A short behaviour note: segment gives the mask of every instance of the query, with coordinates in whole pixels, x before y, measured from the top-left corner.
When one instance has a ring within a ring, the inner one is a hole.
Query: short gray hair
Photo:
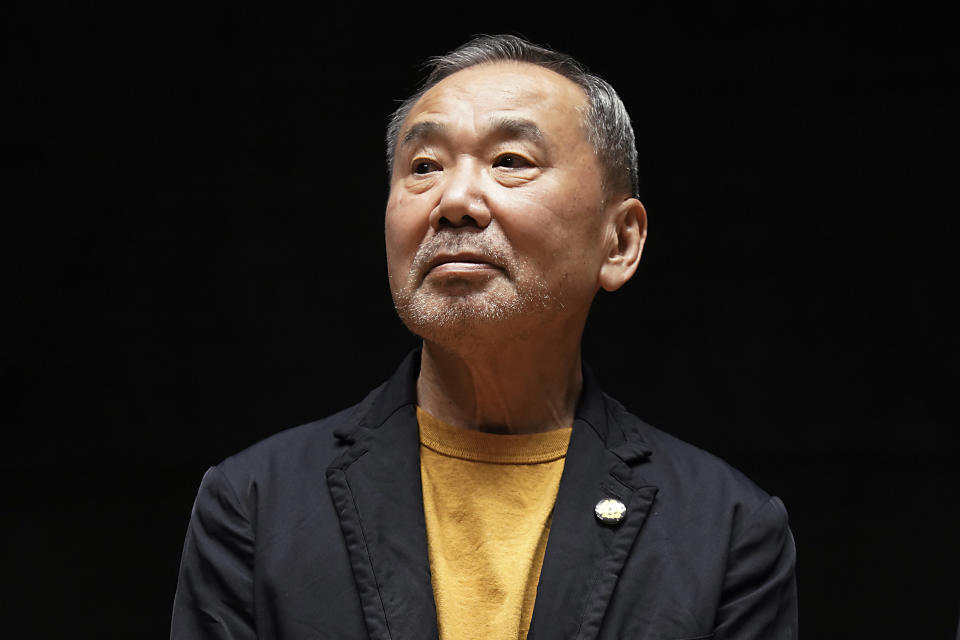
[[[613,87],[600,77],[589,72],[585,66],[570,56],[511,35],[484,35],[467,42],[448,54],[431,58],[428,62],[429,75],[416,93],[402,102],[390,118],[387,130],[387,155],[388,169],[392,172],[399,133],[414,104],[432,87],[448,76],[470,67],[497,62],[522,62],[537,65],[553,71],[571,80],[585,91],[588,106],[584,120],[587,138],[593,148],[603,170],[605,186],[608,192],[628,191],[633,197],[638,195],[638,162],[633,129],[626,109]]]

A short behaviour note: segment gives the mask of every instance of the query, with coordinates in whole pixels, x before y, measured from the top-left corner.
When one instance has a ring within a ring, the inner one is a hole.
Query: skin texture
[[[417,400],[429,413],[456,426],[505,433],[535,432],[571,426],[580,388],[580,340],[593,297],[599,289],[616,290],[635,273],[646,232],[646,214],[640,202],[623,194],[604,193],[601,169],[581,125],[586,96],[576,84],[552,71],[523,62],[478,65],[455,73],[431,88],[414,106],[401,130],[385,218],[388,271],[395,304],[405,325],[425,340]]]

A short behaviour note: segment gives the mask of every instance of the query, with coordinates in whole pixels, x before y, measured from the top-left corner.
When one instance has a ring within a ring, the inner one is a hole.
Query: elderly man
[[[508,36],[478,38],[437,61],[423,89],[399,107],[389,126],[390,194],[384,218],[389,279],[399,316],[424,344],[359,405],[323,420],[279,434],[213,467],[203,480],[189,526],[174,609],[172,638],[358,638],[397,639],[534,638],[767,639],[796,637],[795,552],[784,506],[723,462],[643,423],[602,392],[580,358],[580,342],[592,300],[599,289],[614,291],[630,279],[637,267],[646,233],[646,213],[637,196],[636,153],[629,117],[612,87],[566,56]]]

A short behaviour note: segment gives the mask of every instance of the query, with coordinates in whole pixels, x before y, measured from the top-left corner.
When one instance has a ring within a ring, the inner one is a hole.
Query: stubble
[[[505,238],[489,227],[482,232],[439,232],[420,245],[402,287],[391,286],[398,315],[410,331],[423,338],[442,343],[452,340],[462,341],[484,329],[500,327],[510,321],[518,331],[523,325],[522,319],[531,319],[552,309],[562,309],[562,304],[543,278],[517,257]],[[474,288],[454,287],[447,290],[424,282],[429,264],[437,254],[467,252],[482,256],[485,260],[503,271],[489,282],[477,283]]]

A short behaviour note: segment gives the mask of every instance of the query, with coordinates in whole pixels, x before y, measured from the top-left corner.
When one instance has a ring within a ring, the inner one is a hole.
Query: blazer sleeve
[[[797,606],[797,591],[795,575],[796,552],[793,537],[788,525],[787,513],[782,501],[772,496],[767,502],[752,513],[736,535],[732,544],[714,636],[715,640],[794,640],[798,633]]]
[[[254,536],[251,521],[227,478],[217,467],[211,467],[204,476],[192,511],[182,555],[171,626],[171,640],[246,640],[256,638],[253,595]]]

